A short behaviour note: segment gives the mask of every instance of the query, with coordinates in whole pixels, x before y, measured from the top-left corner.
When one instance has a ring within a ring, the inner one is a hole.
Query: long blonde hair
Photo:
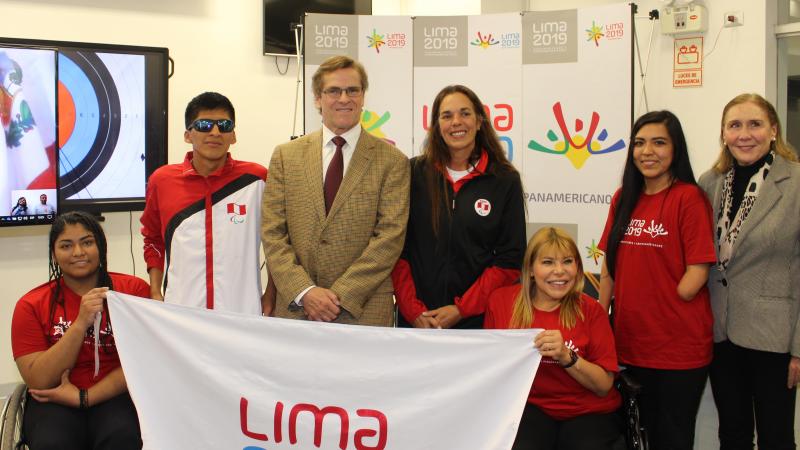
[[[781,124],[774,106],[761,95],[754,93],[745,93],[737,96],[728,102],[724,108],[721,120],[720,137],[720,153],[713,167],[714,170],[719,173],[724,173],[731,169],[734,159],[723,138],[725,126],[725,118],[730,108],[745,103],[752,103],[762,109],[768,118],[770,126],[775,126],[777,133],[771,147],[777,154],[790,161],[798,161],[798,157],[789,143],[783,140]]]
[[[564,230],[553,227],[545,227],[535,233],[528,243],[524,257],[522,269],[522,287],[515,301],[509,328],[528,328],[532,325],[534,315],[533,302],[536,286],[532,278],[532,267],[540,253],[553,250],[559,254],[573,257],[577,266],[576,280],[573,286],[561,301],[559,319],[562,326],[569,329],[574,327],[578,318],[583,319],[583,315],[580,305],[580,301],[584,283],[583,276],[583,267],[577,246],[573,240]]]

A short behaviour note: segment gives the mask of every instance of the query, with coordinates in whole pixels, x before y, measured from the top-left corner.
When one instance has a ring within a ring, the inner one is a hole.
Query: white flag
[[[471,450],[510,449],[541,356],[532,345],[536,330],[422,330],[382,328],[286,320],[180,306],[109,292],[108,299],[116,342],[129,390],[138,410],[145,449],[322,449]]]

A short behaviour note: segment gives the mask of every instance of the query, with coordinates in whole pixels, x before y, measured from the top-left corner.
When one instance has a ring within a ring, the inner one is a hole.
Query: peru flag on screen
[[[20,85],[15,82],[18,78],[12,76],[13,72],[3,77],[3,87],[0,101],[9,107],[0,109],[0,122],[2,122],[5,139],[5,154],[8,179],[10,186],[27,188],[41,174],[50,166],[46,148],[50,143],[44,143],[38,126]]]

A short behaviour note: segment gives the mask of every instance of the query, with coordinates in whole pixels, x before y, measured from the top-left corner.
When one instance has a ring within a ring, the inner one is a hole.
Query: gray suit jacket
[[[714,341],[719,342],[727,339],[740,346],[758,350],[785,353],[800,357],[800,224],[800,165],[777,156],[761,189],[757,199],[736,240],[725,276],[716,267],[712,268],[708,282],[714,319]],[[713,206],[715,225],[721,206],[724,175],[711,170],[700,176],[699,184],[709,197]],[[715,245],[718,238],[715,230]]]
[[[279,317],[302,319],[304,311],[288,307],[298,294],[312,284],[332,290],[339,297],[343,310],[336,322],[389,326],[393,323],[393,290],[390,273],[403,248],[409,208],[409,165],[407,157],[396,148],[362,130],[360,137],[329,214],[325,214],[322,174],[322,132],[318,131],[277,147],[273,153],[262,203],[262,240],[270,273],[277,288],[275,315]]]

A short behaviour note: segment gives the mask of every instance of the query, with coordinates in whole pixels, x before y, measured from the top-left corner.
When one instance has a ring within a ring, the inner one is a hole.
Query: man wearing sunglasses
[[[391,326],[393,322],[393,291],[390,273],[402,250],[407,222],[409,201],[409,164],[405,155],[393,146],[367,133],[359,124],[368,82],[366,72],[361,64],[345,56],[334,56],[323,62],[313,77],[312,82],[316,105],[322,116],[323,129],[277,147],[273,153],[262,208],[262,238],[269,268],[277,287],[276,316],[288,318],[367,325]]]
[[[262,296],[259,265],[260,239],[260,209],[267,171],[262,165],[233,159],[227,150],[235,143],[235,111],[230,101],[220,93],[206,92],[192,99],[186,107],[184,141],[192,146],[183,163],[167,165],[156,170],[148,180],[145,209],[141,217],[145,259],[148,269],[152,298],[193,306],[256,314],[270,314],[274,304],[275,288],[270,281]]]

